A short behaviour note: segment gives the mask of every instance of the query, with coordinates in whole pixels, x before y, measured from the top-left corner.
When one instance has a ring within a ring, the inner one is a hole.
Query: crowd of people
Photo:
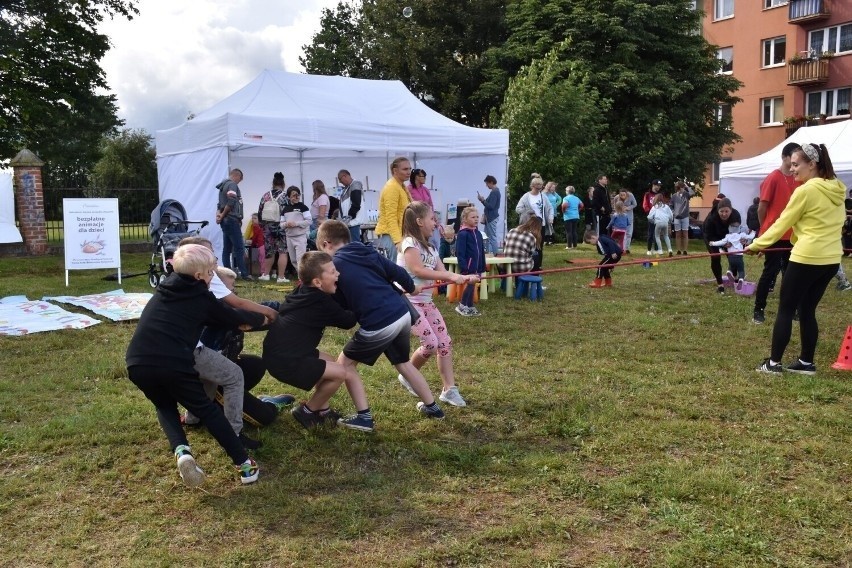
[[[466,407],[453,370],[451,336],[431,291],[438,281],[462,287],[456,314],[477,317],[473,294],[486,266],[486,251],[512,256],[514,274],[541,270],[544,247],[555,243],[554,221],[561,212],[566,234],[566,250],[576,249],[581,213],[586,221],[582,240],[602,255],[591,288],[611,287],[613,266],[630,250],[637,200],[626,188],[609,195],[607,176],[601,174],[582,200],[571,185],[560,198],[555,185],[532,173],[528,190],[516,203],[519,225],[504,234],[502,249],[496,245],[502,199],[494,176],[485,177],[487,195],[477,194],[484,213],[469,203],[459,204],[454,227],[439,224],[423,171],[404,157],[390,163],[390,176],[380,195],[376,245],[361,242],[362,185],[343,169],[337,175],[343,186],[338,208],[321,181],[313,181],[311,206],[304,204],[299,187],[286,187],[283,173],[276,172],[245,234],[262,252],[261,280],[268,280],[275,264],[279,281],[286,278],[288,263],[299,281],[283,301],[253,302],[234,293],[235,280],[250,278],[242,260],[242,199],[238,188],[244,174],[236,168],[220,185],[217,219],[224,236],[221,267],[209,240],[195,235],[183,240],[170,261],[173,272],[163,280],[145,308],[126,352],[127,376],[153,404],[184,483],[194,487],[205,481],[183,429],[202,424],[230,457],[243,484],[255,482],[260,468],[247,452],[261,446],[243,432],[244,420],[267,426],[285,407],[305,429],[330,424],[365,432],[373,432],[376,422],[357,366],[374,364],[383,354],[396,369],[398,382],[418,401],[415,408],[426,418],[445,418],[439,403]],[[757,369],[765,373],[816,373],[814,356],[819,333],[815,311],[831,279],[837,277],[839,290],[852,288],[841,270],[842,244],[852,224],[852,196],[836,177],[825,145],[786,145],[780,167],[766,178],[745,225],[730,200],[720,193],[704,223],[703,232],[718,290],[724,292],[721,257],[728,258],[727,278],[742,285],[745,274],[742,254],[763,254],[764,264],[755,299],[754,323],[764,323],[767,297],[783,274],[770,354]],[[647,255],[688,255],[690,185],[679,181],[668,194],[655,179],[641,201],[648,218]],[[292,394],[256,398],[250,391],[266,373],[283,383],[311,394],[300,404]],[[326,326],[356,330],[338,355],[318,351]],[[780,362],[790,339],[793,317],[800,321],[801,350],[796,360],[785,366]],[[266,331],[261,357],[242,353],[244,331]],[[331,398],[344,385],[356,412],[345,417],[330,407]],[[436,400],[421,370],[434,357],[442,388]],[[453,244],[459,271],[448,271],[442,261]],[[418,338],[418,348],[411,354],[411,336]],[[309,237],[317,250],[306,250]]]

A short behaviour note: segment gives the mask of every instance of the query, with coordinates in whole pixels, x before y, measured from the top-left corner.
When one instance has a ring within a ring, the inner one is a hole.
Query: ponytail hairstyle
[[[424,219],[433,215],[432,209],[427,203],[419,201],[413,201],[407,205],[404,211],[402,226],[402,231],[403,237],[412,237],[422,248],[422,250],[427,251],[434,248],[424,236],[419,224],[417,223],[418,219]]]
[[[819,176],[825,179],[835,179],[836,175],[825,144],[815,144],[807,143],[802,145],[799,149],[793,151],[793,153],[797,153],[801,155],[804,160],[808,163],[816,162]]]
[[[285,188],[285,180],[284,176],[282,172],[275,172],[273,176],[272,186],[276,188]]]

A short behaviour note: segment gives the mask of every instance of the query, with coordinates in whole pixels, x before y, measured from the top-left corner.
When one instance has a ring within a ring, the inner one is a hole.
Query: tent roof
[[[401,82],[359,79],[335,76],[321,76],[265,70],[240,90],[176,128],[157,132],[157,155],[162,156],[184,153],[219,146],[240,149],[251,147],[273,147],[293,150],[336,149],[378,153],[421,152],[437,155],[508,154],[508,131],[473,128],[459,124],[432,110],[409,92]]]
[[[720,163],[720,179],[731,178],[745,178],[761,180],[779,166],[783,147],[788,143],[793,142],[800,144],[809,143],[820,143],[825,144],[829,151],[835,171],[840,172],[852,171],[852,119],[818,126],[799,128],[789,137],[773,148],[760,155],[750,158]]]

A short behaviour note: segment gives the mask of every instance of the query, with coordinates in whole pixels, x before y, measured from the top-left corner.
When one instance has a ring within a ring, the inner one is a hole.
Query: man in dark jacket
[[[608,190],[608,177],[601,173],[597,178],[592,197],[592,205],[596,218],[596,232],[599,234],[607,232],[605,228],[609,225],[610,218],[612,211],[612,205]]]
[[[241,170],[235,168],[230,171],[229,177],[216,186],[219,191],[216,218],[216,223],[220,225],[223,235],[222,263],[227,269],[232,267],[231,261],[232,255],[236,270],[243,280],[253,280],[248,272],[244,258],[245,250],[242,230],[243,210],[243,203],[241,193],[238,185],[244,177]]]

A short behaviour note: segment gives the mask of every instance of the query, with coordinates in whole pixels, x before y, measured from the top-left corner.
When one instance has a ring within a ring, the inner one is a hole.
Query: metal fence
[[[159,202],[159,194],[157,188],[94,189],[80,188],[44,188],[44,207],[48,242],[55,242],[62,241],[64,236],[63,205],[63,198],[117,198],[119,202],[119,226],[121,242],[143,242],[151,240],[148,231],[152,212]]]

